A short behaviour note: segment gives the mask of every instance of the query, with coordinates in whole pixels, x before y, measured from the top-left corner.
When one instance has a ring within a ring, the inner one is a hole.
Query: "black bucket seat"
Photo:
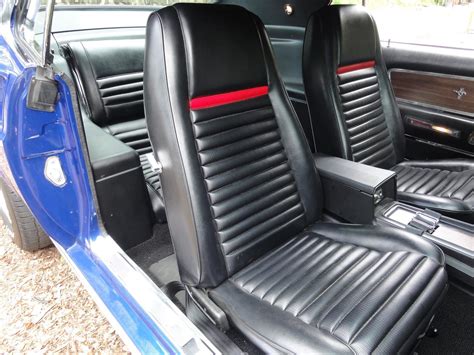
[[[403,125],[399,109],[396,103],[382,54],[376,26],[373,19],[362,6],[346,5],[325,6],[310,17],[305,36],[303,60],[303,73],[306,95],[314,130],[316,145],[319,152],[395,171],[397,175],[398,200],[421,207],[433,209],[474,223],[474,161],[466,159],[452,160],[405,161],[405,142]]]

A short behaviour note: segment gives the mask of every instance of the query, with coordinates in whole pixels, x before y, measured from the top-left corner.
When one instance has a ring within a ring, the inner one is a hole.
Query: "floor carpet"
[[[169,231],[167,224],[157,224],[154,228],[154,233],[152,238],[128,250],[127,253],[135,262],[143,270],[156,282],[159,284],[159,282],[150,270],[150,267],[161,260],[173,254],[174,252]]]
[[[438,336],[433,338],[425,337],[416,349],[416,353],[421,355],[428,354],[474,354],[474,298],[468,294],[456,287],[451,285],[446,296],[437,313],[432,325],[438,329]]]

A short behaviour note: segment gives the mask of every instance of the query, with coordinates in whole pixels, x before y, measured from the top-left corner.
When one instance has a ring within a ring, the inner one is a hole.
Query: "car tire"
[[[0,199],[0,215],[4,223],[11,232],[12,241],[21,249],[29,252],[33,252],[51,245],[51,240],[38,223],[21,197],[14,191],[3,181],[0,179],[1,192]]]

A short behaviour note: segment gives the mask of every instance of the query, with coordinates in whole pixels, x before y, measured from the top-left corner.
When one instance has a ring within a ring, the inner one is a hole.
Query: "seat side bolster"
[[[335,32],[327,32],[321,15],[317,12],[310,17],[305,34],[303,56],[303,77],[310,116],[312,122],[317,151],[346,159],[353,160],[352,155],[342,111],[338,97],[337,79],[335,75],[337,67],[336,63],[339,53],[336,45]]]
[[[154,145],[154,151],[163,168],[161,179],[164,201],[168,211],[179,211],[179,213],[168,213],[167,217],[171,235],[180,237],[173,239],[182,281],[191,286],[199,285],[204,287],[219,284],[228,276],[220,247],[215,238],[215,233],[199,164],[196,158],[197,154],[192,131],[188,102],[188,83],[186,68],[186,57],[183,34],[176,10],[172,6],[150,15],[147,27],[147,44],[145,52],[145,68],[144,85],[146,118],[151,141]]]

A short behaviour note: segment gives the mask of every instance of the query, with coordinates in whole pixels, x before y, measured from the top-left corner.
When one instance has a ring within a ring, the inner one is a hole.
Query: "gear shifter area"
[[[408,226],[413,228],[421,232],[420,234],[426,232],[431,234],[438,228],[441,215],[439,213],[426,209],[423,211],[418,211],[408,224]]]

